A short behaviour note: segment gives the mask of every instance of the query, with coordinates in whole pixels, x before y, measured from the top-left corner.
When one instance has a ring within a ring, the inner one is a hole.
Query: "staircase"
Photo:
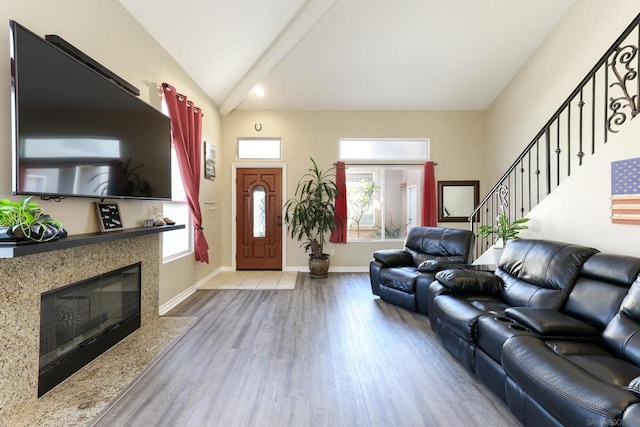
[[[599,148],[606,144],[611,134],[619,132],[622,127],[640,113],[640,53],[640,13],[600,59],[526,147],[469,216],[474,233],[480,226],[494,224],[499,211],[499,205],[506,202],[505,213],[511,221],[523,217],[583,163],[584,159],[595,154]],[[492,246],[493,242],[490,238],[477,237],[474,253],[475,259]]]

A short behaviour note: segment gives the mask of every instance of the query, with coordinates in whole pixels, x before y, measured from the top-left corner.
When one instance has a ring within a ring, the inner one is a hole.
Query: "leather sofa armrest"
[[[414,266],[415,265],[411,254],[403,250],[391,249],[385,250],[374,251],[373,258],[384,265],[384,267]]]
[[[452,269],[465,268],[467,265],[461,262],[457,262],[438,260],[427,260],[418,265],[418,272],[438,272],[443,270]]]
[[[503,288],[503,283],[500,278],[489,272],[459,269],[451,269],[438,272],[435,277],[440,284],[451,291],[451,293],[481,295],[490,295],[497,296],[501,295]]]
[[[600,335],[600,331],[588,324],[552,309],[517,307],[512,307],[505,310],[505,314],[510,318],[524,325],[534,332],[542,336],[548,337],[552,336],[557,337],[580,337],[584,338],[597,337]]]

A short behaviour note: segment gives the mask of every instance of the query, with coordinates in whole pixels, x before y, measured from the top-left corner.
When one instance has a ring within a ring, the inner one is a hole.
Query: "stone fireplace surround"
[[[0,408],[0,420],[9,418],[23,406],[37,400],[40,318],[40,299],[42,293],[141,261],[142,294],[141,299],[141,328],[158,317],[159,275],[160,255],[158,233],[106,241],[0,260]]]

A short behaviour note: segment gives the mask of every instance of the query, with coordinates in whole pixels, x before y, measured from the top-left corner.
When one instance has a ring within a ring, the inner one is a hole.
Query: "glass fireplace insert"
[[[88,279],[41,294],[40,346],[38,398],[141,326],[140,310],[141,304],[141,264],[137,263]]]

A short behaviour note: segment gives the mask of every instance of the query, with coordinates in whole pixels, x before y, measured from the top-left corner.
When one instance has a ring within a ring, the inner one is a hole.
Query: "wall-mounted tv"
[[[171,198],[171,138],[169,118],[93,69],[14,21],[10,21],[10,46],[12,81],[11,107],[12,114],[13,172],[12,193],[20,195],[36,195],[54,197],[133,198],[167,200]]]

